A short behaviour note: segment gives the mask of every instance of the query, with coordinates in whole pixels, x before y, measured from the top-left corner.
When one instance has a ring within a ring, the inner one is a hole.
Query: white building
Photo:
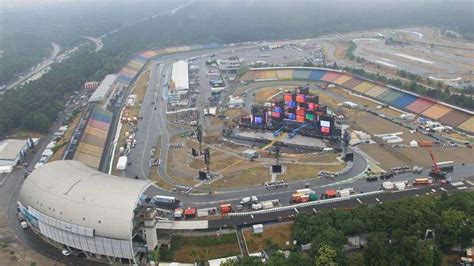
[[[173,63],[172,69],[171,80],[174,86],[174,87],[170,89],[173,89],[177,91],[183,91],[187,92],[189,89],[189,75],[188,62],[182,60],[177,62]]]
[[[108,97],[114,84],[115,84],[118,75],[112,74],[106,76],[99,86],[94,92],[89,99],[90,104],[91,103],[95,102],[99,102],[103,100],[107,97]]]
[[[224,59],[218,60],[218,68],[223,71],[236,71],[241,68],[241,63],[244,61],[238,57],[234,56],[236,57],[231,57],[227,59]]]
[[[26,154],[28,148],[28,144],[27,140],[8,139],[0,141],[0,173],[10,173],[13,169]]]
[[[244,103],[244,101],[242,97],[235,97],[231,95],[230,97],[229,95],[229,99],[228,106],[230,108],[239,108],[243,107]]]
[[[92,169],[77,161],[64,161],[60,160],[46,164],[34,170],[28,177],[23,184],[20,192],[18,205],[21,215],[29,225],[32,230],[45,238],[55,246],[68,249],[74,254],[84,253],[88,258],[98,259],[118,263],[133,264],[138,262],[139,253],[146,251],[140,219],[139,205],[140,197],[145,190],[152,184],[148,181],[124,178],[105,174]]]

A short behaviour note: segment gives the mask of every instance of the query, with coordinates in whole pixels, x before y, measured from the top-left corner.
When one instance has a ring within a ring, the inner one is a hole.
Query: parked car
[[[27,225],[26,221],[21,221],[20,224],[23,229],[27,229],[28,227],[28,223]]]

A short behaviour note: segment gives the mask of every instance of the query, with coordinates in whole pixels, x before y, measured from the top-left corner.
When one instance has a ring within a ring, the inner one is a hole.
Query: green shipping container
[[[306,115],[306,119],[309,120],[314,120],[314,114],[308,113]]]
[[[317,195],[318,194],[312,193],[314,194],[309,194],[309,200],[311,201],[315,201],[319,199]]]

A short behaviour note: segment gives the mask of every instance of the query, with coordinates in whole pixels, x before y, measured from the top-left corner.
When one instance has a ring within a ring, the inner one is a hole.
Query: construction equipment
[[[277,142],[284,138],[285,137],[286,137],[289,135],[285,132],[282,133],[274,138],[273,140],[262,148],[260,149],[263,151],[271,147]]]
[[[429,174],[429,176],[433,177],[435,179],[446,179],[446,172],[442,171],[438,165],[434,156],[430,148],[431,145],[418,145],[421,147],[425,148],[428,152],[431,158],[432,164],[431,170]],[[417,143],[425,143],[418,135],[416,131],[416,130],[410,132],[420,141]]]
[[[298,131],[302,129],[307,126],[307,124],[303,124],[303,125],[295,129],[291,132],[288,134],[288,138],[290,139],[296,136]]]
[[[283,126],[277,130],[273,132],[273,135],[276,137],[280,135],[282,131],[287,127]]]

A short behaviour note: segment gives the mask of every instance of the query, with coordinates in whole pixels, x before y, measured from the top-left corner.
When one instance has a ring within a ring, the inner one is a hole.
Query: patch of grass
[[[173,260],[181,262],[200,262],[215,258],[232,256],[240,254],[240,250],[238,244],[236,234],[225,234],[227,235],[213,236],[188,237],[176,236],[173,240],[172,247],[170,252],[174,252]]]
[[[291,241],[292,224],[282,224],[282,225],[267,227],[265,228],[263,233],[257,234],[253,234],[251,230],[245,230],[244,233],[245,239],[250,252],[258,252],[270,247],[280,249],[286,249],[291,248],[291,243],[290,246],[286,246],[286,241]]]

